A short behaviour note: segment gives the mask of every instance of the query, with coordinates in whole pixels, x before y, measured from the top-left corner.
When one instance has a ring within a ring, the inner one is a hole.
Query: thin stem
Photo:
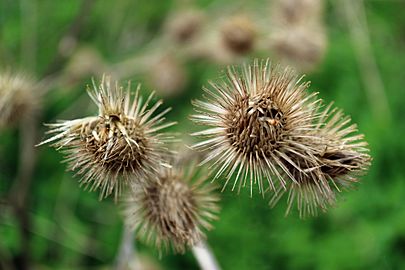
[[[24,117],[21,121],[20,130],[19,168],[18,166],[18,172],[16,178],[9,195],[9,200],[14,209],[14,212],[18,221],[19,225],[21,244],[21,253],[19,257],[18,264],[19,269],[30,269],[30,249],[29,245],[30,239],[30,220],[28,212],[29,208],[28,203],[29,191],[33,176],[37,155],[36,156],[35,144],[37,137],[37,115]]]
[[[384,87],[372,49],[366,16],[364,8],[364,4],[362,0],[355,1],[345,0],[340,3],[341,12],[345,15],[349,29],[352,42],[356,55],[357,60],[365,87],[368,100],[373,110],[374,116],[376,119],[385,123],[389,122],[391,118],[391,114],[387,97]]]
[[[20,0],[21,20],[21,32],[22,30],[21,38],[21,52],[22,66],[35,74],[36,63],[37,47],[37,26],[38,18],[37,5],[36,0]]]
[[[198,245],[195,245],[192,249],[192,251],[200,267],[200,269],[205,270],[219,270],[221,269],[212,251],[209,246],[205,241],[201,241]]]
[[[136,253],[134,241],[134,231],[130,228],[124,224],[123,228],[122,237],[119,249],[117,255],[116,259],[115,270],[123,270],[130,269],[130,265],[134,263],[136,256],[135,252]]]
[[[93,6],[94,0],[83,0],[76,15],[72,21],[68,29],[64,34],[60,40],[58,47],[58,51],[54,58],[47,68],[44,76],[48,77],[48,76],[58,72],[62,69],[64,65],[67,60],[71,55],[76,47],[81,33],[85,28],[85,23],[88,18]]]

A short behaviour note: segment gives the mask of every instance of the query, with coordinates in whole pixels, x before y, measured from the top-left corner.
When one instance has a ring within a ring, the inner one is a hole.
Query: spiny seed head
[[[82,46],[75,50],[75,51],[69,59],[70,59],[66,66],[64,71],[66,78],[70,81],[79,81],[90,76],[101,75],[103,70],[105,70],[106,65],[102,56],[99,51],[95,48],[90,46]]]
[[[251,20],[247,17],[239,15],[228,19],[229,20],[225,21],[222,27],[222,39],[225,46],[228,49],[233,53],[238,54],[243,54],[251,51],[254,45],[256,37],[256,31],[255,26]]]
[[[316,94],[306,94],[307,83],[301,83],[291,70],[271,67],[268,61],[260,64],[257,60],[250,66],[244,66],[241,73],[233,69],[228,69],[227,78],[218,84],[210,83],[213,89],[205,89],[207,101],[194,101],[198,114],[191,116],[196,123],[211,127],[193,134],[206,138],[193,146],[205,152],[207,156],[202,163],[214,161],[211,167],[217,168],[216,179],[225,172],[226,178],[225,186],[234,175],[234,188],[239,182],[239,188],[249,181],[252,194],[252,186],[257,183],[260,192],[271,189],[274,193],[270,203],[273,207],[284,193],[289,193],[287,214],[295,202],[301,216],[316,215],[318,207],[324,211],[336,202],[336,191],[349,188],[368,167],[370,162],[367,146],[362,134],[357,134],[356,125],[350,125],[350,118],[343,115],[341,111],[332,108],[332,103],[324,109]],[[269,187],[264,187],[263,179],[267,180]]]
[[[5,72],[0,74],[0,128],[3,127],[13,125],[23,117],[29,117],[35,110],[38,106],[38,93],[35,93],[36,86],[32,80],[25,76],[18,74],[13,74],[10,72]]]
[[[320,208],[324,213],[328,207],[336,205],[336,192],[351,188],[354,183],[358,182],[358,176],[362,175],[369,167],[371,159],[367,153],[368,149],[363,135],[357,133],[357,128],[355,124],[350,124],[351,120],[348,116],[344,116],[343,112],[334,108],[331,102],[324,110],[320,105],[317,110],[319,116],[316,121],[317,123],[313,130],[307,133],[312,134],[307,138],[303,137],[316,150],[313,159],[309,159],[305,160],[301,157],[296,155],[290,155],[290,159],[294,159],[299,168],[286,164],[285,165],[298,183],[289,183],[286,188],[280,187],[270,202],[273,207],[284,193],[288,192],[287,207],[286,215],[295,203],[301,217],[309,215],[316,215]]]
[[[198,33],[201,29],[204,21],[204,14],[201,10],[188,8],[174,13],[169,17],[165,27],[167,32],[168,36],[176,42],[181,44],[186,43],[193,39]]]
[[[169,55],[164,55],[152,64],[150,69],[147,75],[148,83],[162,96],[174,96],[183,90],[187,82],[187,74],[183,65],[177,58]]]
[[[132,227],[137,231],[137,235],[146,243],[154,246],[160,251],[168,251],[171,246],[175,252],[184,252],[186,248],[197,244],[201,239],[205,237],[203,230],[212,228],[211,221],[217,218],[216,214],[219,210],[218,204],[219,198],[214,192],[215,186],[207,182],[205,177],[196,178],[195,169],[188,173],[185,169],[175,165],[173,168],[166,168],[162,167],[160,172],[154,176],[155,179],[148,181],[148,185],[143,189],[137,187],[125,203],[124,213],[128,225]]]
[[[221,174],[226,173],[226,180],[224,188],[233,175],[235,175],[233,190],[238,183],[239,188],[249,182],[251,193],[254,185],[258,184],[259,192],[263,192],[266,188],[263,184],[264,178],[268,183],[271,189],[275,190],[275,178],[285,188],[287,179],[297,183],[297,181],[289,171],[285,164],[297,166],[288,156],[293,153],[311,160],[314,150],[302,137],[312,137],[308,132],[314,125],[314,104],[318,103],[316,94],[307,94],[308,83],[300,83],[298,78],[292,70],[270,65],[269,61],[261,61],[255,60],[251,66],[245,66],[239,71],[233,68],[228,68],[226,79],[218,83],[211,83],[212,89],[204,89],[207,95],[205,101],[193,101],[198,114],[191,117],[197,124],[209,126],[211,128],[192,134],[198,136],[202,136],[206,139],[194,145],[194,148],[207,152],[207,157],[202,163],[214,161],[212,166],[218,169],[214,178],[218,178]]]
[[[321,19],[323,11],[323,0],[277,0],[275,1],[271,1],[271,15],[274,24],[286,25],[301,24],[306,24],[311,23],[315,21],[319,21]]]
[[[163,160],[167,154],[165,143],[172,139],[169,135],[159,132],[175,123],[164,123],[164,116],[170,109],[166,109],[157,115],[153,115],[161,104],[162,100],[149,107],[149,103],[153,97],[153,92],[144,103],[139,95],[140,85],[136,90],[134,99],[131,96],[130,85],[125,89],[117,84],[119,82],[112,83],[109,77],[103,77],[101,84],[97,86],[93,83],[93,88],[88,88],[89,95],[99,109],[98,116],[92,116],[74,120],[64,121],[48,125],[52,128],[47,132],[54,135],[50,138],[44,141],[40,145],[52,142],[55,148],[62,149],[65,154],[69,169],[76,170],[78,174],[82,176],[81,182],[92,190],[101,189],[100,200],[114,192],[116,199],[125,184],[136,182],[143,183],[149,174],[157,172],[160,167],[165,164]]]
[[[281,61],[293,66],[302,71],[312,71],[322,60],[326,50],[327,42],[325,31],[321,24],[319,23],[315,25],[298,25],[283,27],[278,31],[274,31],[271,37],[270,46],[276,57],[278,57]]]

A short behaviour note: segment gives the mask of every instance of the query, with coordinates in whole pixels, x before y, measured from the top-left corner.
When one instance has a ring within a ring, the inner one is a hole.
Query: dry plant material
[[[256,28],[254,24],[248,17],[242,16],[237,16],[229,18],[223,25],[221,29],[222,39],[225,46],[230,51],[235,54],[244,54],[249,52],[253,50],[254,45],[256,37]]]
[[[237,175],[234,181],[233,189],[238,185],[239,189],[249,183],[252,193],[253,185],[258,185],[259,192],[263,192],[266,188],[263,182],[265,178],[270,188],[274,189],[276,179],[281,182],[282,186],[286,186],[286,181],[277,168],[282,168],[286,174],[290,174],[283,161],[295,164],[285,153],[297,152],[305,156],[305,152],[312,150],[304,143],[297,140],[313,127],[312,121],[314,117],[311,104],[317,103],[316,94],[307,95],[306,90],[308,83],[299,83],[298,77],[290,69],[283,69],[278,66],[272,67],[269,62],[260,62],[256,61],[250,66],[244,66],[240,72],[234,68],[228,68],[225,80],[215,83],[211,82],[211,89],[203,88],[207,95],[205,101],[197,100],[193,102],[198,114],[191,117],[197,124],[207,125],[211,128],[192,134],[205,137],[206,139],[194,145],[194,148],[209,152],[203,163],[215,160],[214,166],[219,168],[215,178],[226,172],[225,187],[233,174]],[[297,182],[291,174],[290,180]]]
[[[326,34],[321,24],[317,25],[304,25],[284,27],[272,34],[270,44],[272,50],[277,58],[286,63],[294,66],[304,71],[309,71],[314,70],[317,65],[323,60],[327,46]]]
[[[68,62],[64,71],[64,75],[66,76],[69,81],[77,81],[81,79],[86,78],[90,76],[101,75],[103,70],[105,70],[106,65],[102,56],[97,49],[90,46],[81,46],[74,52],[70,58],[69,62]]]
[[[271,2],[271,16],[274,22],[282,25],[305,24],[320,20],[322,16],[323,12],[323,0],[276,0]]]
[[[169,142],[172,138],[169,134],[161,133],[162,130],[174,124],[173,122],[165,122],[164,116],[170,109],[165,110],[155,115],[158,107],[162,104],[161,100],[148,107],[153,97],[153,92],[144,103],[139,94],[140,86],[138,85],[134,98],[131,97],[130,84],[126,89],[111,81],[109,77],[103,77],[101,84],[97,87],[93,81],[93,88],[88,88],[88,94],[99,109],[98,115],[73,120],[63,121],[53,124],[49,124],[52,137],[44,141],[40,145],[50,143],[57,149],[61,149],[65,154],[69,169],[77,171],[77,174],[82,176],[81,183],[92,190],[100,189],[100,200],[114,192],[116,200],[125,184],[132,183],[144,184],[149,174],[157,172],[161,166],[165,165],[164,159],[168,152],[165,143]]]
[[[174,96],[180,93],[185,87],[187,83],[187,74],[185,69],[183,65],[180,60],[175,57],[168,55],[162,56],[152,64],[147,74],[148,83],[159,95],[167,97],[170,96]]]
[[[302,81],[291,69],[270,65],[269,61],[261,61],[255,60],[252,65],[245,65],[242,69],[228,68],[225,79],[217,83],[211,83],[211,89],[205,88],[205,101],[196,100],[193,103],[198,113],[190,118],[198,124],[210,127],[193,135],[205,138],[200,142],[194,145],[195,149],[205,152],[206,156],[202,163],[212,162],[211,167],[216,170],[215,178],[225,175],[224,189],[233,178],[233,190],[237,185],[239,190],[248,184],[252,195],[253,187],[257,185],[260,194],[269,189],[275,194],[271,202],[273,206],[285,191],[289,190],[288,209],[297,200],[299,210],[303,216],[307,214],[316,214],[315,208],[324,209],[335,202],[335,190],[348,186],[357,181],[355,175],[367,168],[370,159],[362,135],[352,135],[356,130],[355,126],[346,126],[351,119],[342,118],[342,114],[329,107],[322,112],[321,100],[317,98],[317,93],[307,94],[308,83]]]
[[[271,8],[272,12],[271,20],[272,30],[269,34],[270,39],[269,43],[271,52],[282,62],[295,67],[301,71],[308,72],[313,71],[319,64],[322,60],[326,50],[327,44],[326,26],[323,20],[323,0],[278,0],[272,2]]]
[[[215,193],[215,185],[208,183],[206,177],[198,175],[194,168],[188,171],[179,165],[167,168],[162,167],[160,172],[152,177],[145,189],[135,188],[133,194],[129,194],[129,198],[124,202],[124,214],[126,218],[127,224],[136,230],[136,235],[144,242],[157,248],[160,252],[169,251],[170,247],[176,252],[184,253],[187,247],[191,247],[199,243],[205,236],[203,231],[208,230],[212,228],[211,222],[216,219],[219,208],[218,204],[219,198]]]
[[[19,122],[20,119],[24,117],[30,117],[38,107],[39,102],[38,99],[38,92],[36,92],[35,82],[26,76],[19,74],[13,74],[10,72],[5,72],[0,74],[0,128],[14,125]]]
[[[354,183],[359,181],[358,177],[365,173],[369,166],[371,158],[367,153],[368,149],[363,135],[357,133],[357,126],[351,123],[350,117],[344,115],[342,111],[334,108],[331,102],[324,110],[320,105],[317,109],[318,116],[317,124],[312,132],[316,140],[310,139],[309,143],[318,149],[316,156],[317,164],[312,164],[298,156],[291,155],[290,158],[296,160],[302,170],[299,170],[287,164],[291,174],[298,180],[299,184],[294,183],[290,183],[287,189],[280,187],[274,195],[269,204],[274,207],[283,194],[288,193],[286,215],[290,211],[295,203],[301,217],[312,215],[317,215],[319,209],[325,212],[328,207],[336,205],[336,190],[338,192],[352,188]]]
[[[204,21],[204,15],[203,11],[194,9],[186,9],[174,13],[170,15],[167,21],[165,26],[165,30],[167,34],[170,38],[176,42],[181,44],[186,43],[191,40],[201,31],[202,25]]]

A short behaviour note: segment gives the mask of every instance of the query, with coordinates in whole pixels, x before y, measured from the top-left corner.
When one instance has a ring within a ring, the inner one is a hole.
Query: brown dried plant
[[[167,251],[171,248],[176,252],[184,253],[187,247],[191,247],[197,244],[205,237],[204,230],[210,230],[212,227],[211,222],[216,219],[219,208],[218,204],[219,198],[215,192],[216,186],[208,182],[205,176],[196,170],[196,165],[190,165],[178,164],[170,168],[161,167],[159,173],[150,176],[152,178],[144,188],[135,187],[133,193],[130,193],[128,198],[124,203],[124,213],[127,225],[131,227],[135,230],[138,237],[144,242],[157,248],[160,252]]]
[[[321,20],[323,13],[324,0],[275,0],[270,2],[271,10],[271,17],[274,23],[285,25],[289,25],[306,24],[316,22]]]
[[[28,77],[20,74],[14,74],[10,72],[4,72],[0,74],[0,128],[16,124],[22,117],[29,117],[37,108],[39,103],[38,96],[39,93],[35,91],[36,87],[35,82]]]
[[[335,192],[352,188],[353,184],[359,181],[358,176],[362,175],[369,167],[371,158],[368,154],[367,142],[365,142],[363,134],[358,134],[356,125],[351,123],[350,117],[344,115],[342,111],[332,107],[334,103],[330,103],[324,110],[320,105],[317,109],[320,115],[317,120],[317,124],[312,132],[314,137],[318,136],[317,140],[313,140],[309,143],[319,150],[315,156],[317,160],[317,164],[312,164],[305,162],[298,156],[291,156],[292,159],[297,160],[303,170],[300,171],[293,167],[289,166],[291,174],[294,174],[300,184],[291,183],[286,189],[280,187],[272,199],[270,203],[273,207],[278,200],[284,193],[288,192],[287,207],[286,215],[295,202],[301,217],[309,215],[316,215],[318,208],[325,212],[329,206],[333,206],[336,202],[336,197]]]
[[[225,20],[221,28],[221,34],[223,43],[228,50],[235,54],[245,54],[253,50],[256,39],[257,32],[256,27],[253,21],[249,17],[241,15],[231,17]]]
[[[325,30],[322,24],[319,23],[314,25],[302,25],[286,26],[272,32],[270,40],[270,47],[275,57],[284,63],[292,65],[302,71],[313,71],[322,61],[326,51],[327,45],[327,39]]]
[[[172,13],[168,18],[165,24],[165,34],[171,39],[178,44],[183,44],[188,42],[194,38],[201,30],[204,20],[205,15],[203,11],[195,8],[183,8]]]
[[[239,71],[233,68],[229,68],[225,79],[219,83],[211,83],[212,90],[205,88],[206,101],[193,101],[197,114],[190,117],[198,124],[210,127],[193,135],[206,138],[193,146],[207,154],[202,164],[213,161],[211,167],[217,169],[214,178],[219,178],[221,174],[226,174],[224,187],[234,178],[233,190],[238,184],[238,190],[249,182],[251,195],[254,185],[258,185],[259,192],[263,193],[267,190],[272,190],[274,194],[270,205],[274,205],[286,190],[289,192],[287,213],[295,201],[301,214],[316,214],[316,208],[319,207],[324,210],[335,202],[335,190],[351,186],[351,182],[357,182],[356,175],[367,168],[370,158],[367,154],[367,143],[363,141],[363,136],[353,134],[356,130],[355,125],[347,126],[350,118],[342,118],[343,114],[330,106],[323,110],[316,93],[307,93],[308,83],[302,83],[291,69],[278,66],[272,67],[268,60],[260,62],[256,59],[250,67],[246,65]],[[267,181],[268,187],[264,186],[263,180]]]
[[[88,93],[94,103],[98,106],[99,112],[97,116],[93,116],[51,124],[48,133],[54,135],[38,145],[50,143],[57,149],[61,149],[65,154],[69,169],[76,170],[78,175],[82,175],[81,184],[93,190],[100,189],[100,200],[114,192],[116,200],[124,185],[131,183],[144,183],[150,173],[156,173],[160,167],[165,165],[164,159],[168,152],[165,144],[173,139],[169,134],[161,133],[162,130],[175,124],[174,122],[165,122],[164,116],[170,109],[164,110],[158,114],[154,115],[158,108],[162,103],[161,99],[149,108],[149,105],[153,97],[153,93],[147,98],[146,102],[142,103],[142,98],[139,94],[140,86],[138,85],[134,98],[131,97],[131,91],[129,82],[126,89],[111,81],[110,77],[103,77],[101,84],[97,87],[93,80],[93,88],[88,87]]]
[[[293,66],[303,72],[311,72],[320,64],[324,57],[327,46],[327,39],[326,26],[323,20],[323,1],[319,0],[277,0],[271,2],[271,22],[272,30],[268,32],[269,40],[269,48],[272,54],[281,62]]]
[[[314,105],[320,100],[315,99],[316,94],[306,94],[308,83],[299,83],[299,79],[291,69],[283,69],[279,66],[271,66],[269,61],[261,61],[255,60],[252,66],[245,65],[240,71],[229,67],[225,79],[219,83],[210,83],[213,90],[204,87],[206,101],[197,100],[193,102],[198,114],[190,116],[198,124],[210,126],[210,128],[191,135],[202,136],[207,139],[194,145],[194,148],[209,152],[202,164],[215,159],[213,166],[218,168],[215,178],[226,172],[226,180],[224,189],[232,175],[236,174],[232,190],[238,185],[238,190],[249,182],[252,195],[253,185],[257,184],[260,194],[266,189],[262,180],[266,180],[271,189],[275,190],[275,182],[276,178],[284,188],[286,184],[285,178],[279,171],[279,167],[287,175],[291,181],[298,182],[285,165],[287,163],[297,167],[293,160],[288,157],[288,153],[297,153],[311,160],[313,149],[304,141],[298,140],[303,136],[310,136],[307,132],[314,127],[313,121],[316,117],[313,112]]]

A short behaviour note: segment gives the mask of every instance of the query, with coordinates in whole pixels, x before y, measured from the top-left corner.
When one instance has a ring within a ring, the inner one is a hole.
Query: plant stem
[[[220,268],[212,251],[208,245],[205,241],[201,241],[199,244],[195,245],[192,249],[192,251],[199,265],[202,270],[218,270],[222,269]]]
[[[385,124],[391,121],[391,114],[387,97],[384,86],[377,64],[376,60],[373,54],[368,25],[364,8],[364,4],[362,0],[355,1],[347,0],[339,2],[338,6],[341,10],[341,14],[345,15],[353,46],[366,91],[366,94],[374,114],[375,119]]]
[[[20,138],[19,161],[18,173],[17,174],[16,179],[10,191],[9,200],[14,209],[14,212],[19,224],[21,248],[21,252],[18,258],[18,269],[30,269],[30,221],[28,212],[29,208],[28,203],[29,192],[35,167],[36,157],[35,142],[37,138],[37,115],[33,115],[32,117],[23,117],[20,126]]]
[[[94,2],[94,0],[83,0],[76,15],[73,19],[67,31],[63,35],[60,40],[58,45],[58,49],[57,53],[54,58],[46,69],[44,73],[44,77],[48,77],[48,76],[58,72],[62,69],[65,63],[69,58],[77,46],[80,35],[85,28],[85,24],[89,17],[91,13]]]
[[[119,249],[117,254],[115,266],[114,270],[125,270],[130,269],[130,265],[133,264],[134,261],[136,257],[136,251],[134,245],[134,239],[135,239],[133,230],[124,224],[123,228],[122,237]]]
[[[21,57],[22,67],[27,70],[35,74],[36,70],[37,44],[38,15],[37,6],[37,0],[20,0],[21,20]]]

